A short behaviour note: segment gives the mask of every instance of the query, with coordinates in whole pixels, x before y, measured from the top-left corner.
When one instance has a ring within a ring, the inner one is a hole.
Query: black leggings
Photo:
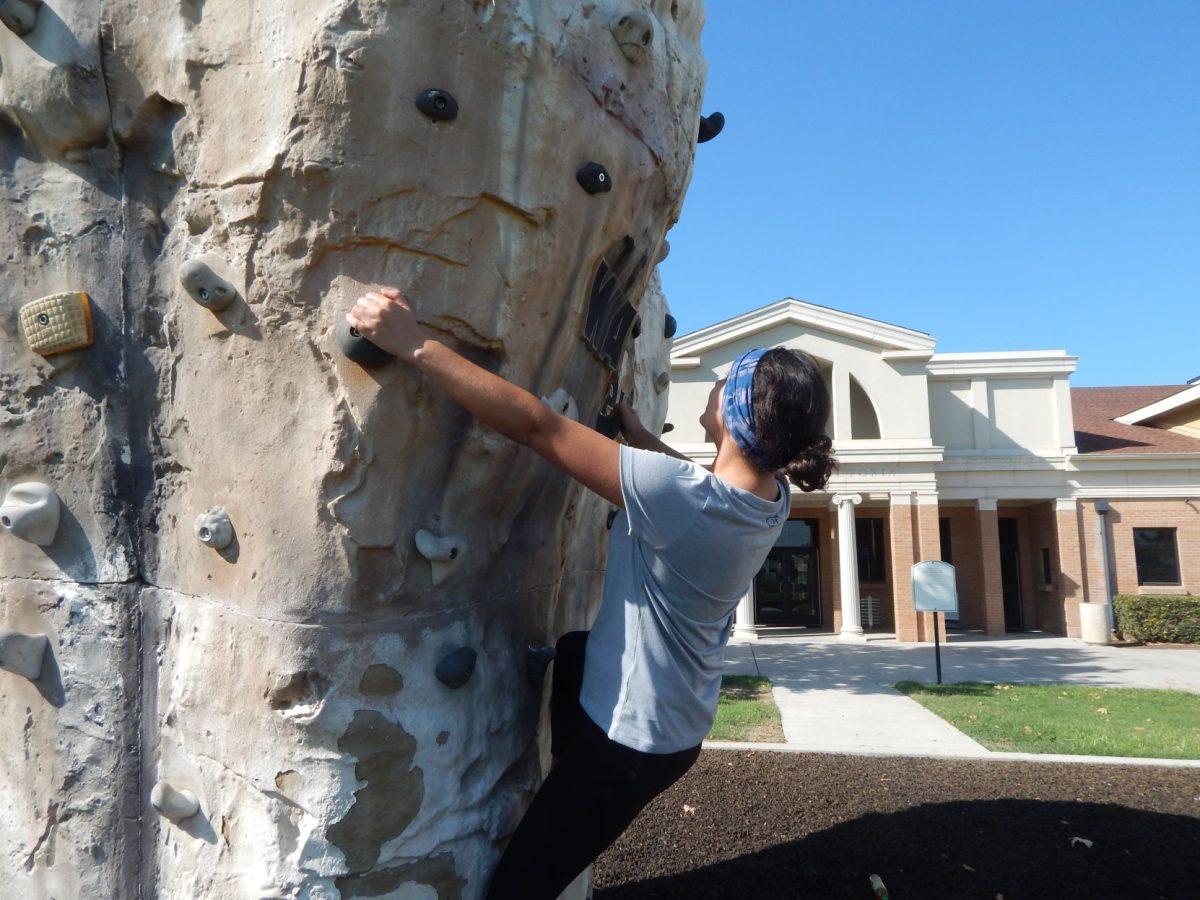
[[[553,900],[624,831],[642,808],[685,773],[699,757],[701,745],[666,755],[644,752],[614,742],[579,705],[587,631],[578,631],[565,634],[557,643],[558,654],[553,663],[551,703],[551,754],[556,759],[508,844],[492,876],[485,900]]]

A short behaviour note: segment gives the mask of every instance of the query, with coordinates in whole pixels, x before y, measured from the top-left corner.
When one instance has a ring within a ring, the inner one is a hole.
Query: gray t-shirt
[[[715,718],[725,646],[732,631],[734,610],[778,537],[790,508],[788,483],[779,477],[779,499],[768,500],[729,484],[696,463],[622,444],[620,448],[620,481],[626,509],[613,520],[601,606],[588,636],[580,702],[586,713],[617,743],[646,752],[671,753],[696,746],[707,736]]]

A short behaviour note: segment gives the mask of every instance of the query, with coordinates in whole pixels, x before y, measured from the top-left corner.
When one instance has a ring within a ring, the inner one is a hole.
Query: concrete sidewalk
[[[929,711],[890,686],[901,680],[935,681],[933,644],[899,643],[889,636],[873,636],[865,643],[843,643],[834,635],[793,634],[785,631],[749,639],[735,634],[725,651],[726,673],[768,676],[781,714],[787,749],[798,751],[1001,758]],[[1098,647],[1073,639],[1029,633],[999,638],[954,634],[942,648],[943,681],[1025,682],[1030,683],[1064,682],[1126,687],[1165,688],[1200,692],[1200,650]]]

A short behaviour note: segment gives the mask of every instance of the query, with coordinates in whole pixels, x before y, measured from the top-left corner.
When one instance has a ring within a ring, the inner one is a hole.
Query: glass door
[[[755,624],[772,625],[810,626],[819,625],[821,621],[819,560],[815,538],[817,533],[816,522],[811,520],[792,520],[785,528],[779,542],[769,553],[767,559],[755,579]],[[801,546],[786,546],[785,541],[805,544]]]

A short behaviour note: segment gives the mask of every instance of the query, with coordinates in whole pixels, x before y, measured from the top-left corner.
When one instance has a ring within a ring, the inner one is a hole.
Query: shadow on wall
[[[927,804],[891,813],[871,813],[786,843],[675,874],[595,890],[597,900],[675,897],[704,898],[852,898],[869,897],[868,876],[879,873],[892,897],[1109,897],[1116,898],[1185,896],[1195,888],[1193,862],[1200,847],[1200,831],[1194,818],[1105,804],[1015,799]],[[663,835],[661,846],[681,855],[701,850],[704,834],[684,835],[682,824],[679,835]],[[1093,846],[1072,840],[1084,836]],[[669,861],[686,865],[684,858]]]
[[[891,685],[902,680],[933,682],[936,677],[934,653],[931,643],[908,646],[842,643],[833,636],[771,645],[769,638],[760,638],[748,652],[735,645],[726,649],[726,674],[748,673],[766,675],[774,686],[794,691],[836,690],[858,694],[894,693]],[[978,681],[1024,683],[1066,682],[1116,686],[1144,683],[1145,675],[1086,645],[1064,645],[1067,639],[1023,634],[1009,642],[990,637],[956,636],[942,647],[943,682]]]

